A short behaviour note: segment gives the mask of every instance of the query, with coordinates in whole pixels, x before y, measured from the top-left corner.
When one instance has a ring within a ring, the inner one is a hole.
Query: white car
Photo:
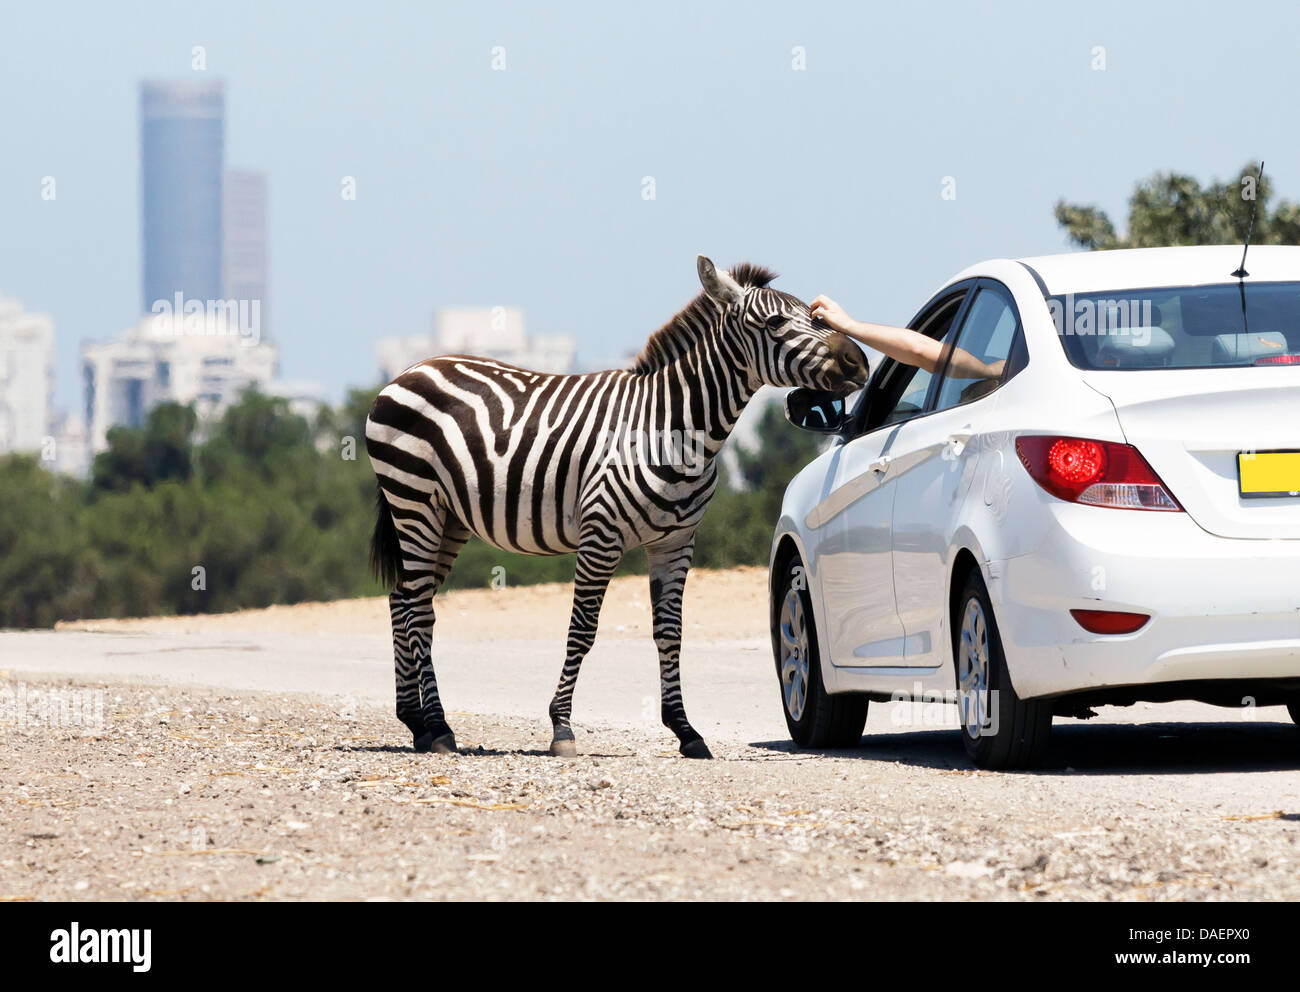
[[[787,417],[837,440],[791,480],[774,536],[770,566],[772,641],[789,731],[801,747],[844,747],[861,740],[869,700],[956,701],[963,740],[972,760],[984,767],[1023,767],[1042,758],[1054,715],[1089,715],[1090,706],[1190,698],[1228,706],[1286,705],[1300,723],[1300,247],[1251,247],[1240,278],[1241,245],[1077,253],[980,263],[954,276],[908,325],[949,345],[945,366],[933,374],[885,360],[859,395],[843,400],[801,389],[787,396]]]

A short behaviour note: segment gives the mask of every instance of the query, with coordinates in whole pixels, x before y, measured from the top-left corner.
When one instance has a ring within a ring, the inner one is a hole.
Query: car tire
[[[955,607],[952,624],[954,656],[957,678],[960,731],[967,754],[978,767],[999,770],[1033,767],[1040,763],[1048,747],[1052,718],[1051,702],[1020,700],[1013,687],[992,605],[981,572],[974,567],[966,579]]]
[[[773,638],[774,652],[784,714],[791,738],[800,748],[846,748],[858,745],[862,737],[868,710],[868,697],[858,694],[832,694],[827,692],[822,679],[817,638],[806,581],[806,573],[797,555],[786,566],[775,605],[776,625]]]

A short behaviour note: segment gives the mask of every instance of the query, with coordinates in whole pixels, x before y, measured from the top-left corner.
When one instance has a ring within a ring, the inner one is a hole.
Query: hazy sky
[[[0,16],[0,291],[54,317],[58,341],[57,402],[81,407],[77,349],[82,339],[113,337],[137,317],[140,293],[138,80],[189,77],[193,46],[206,47],[208,76],[226,81],[226,165],[267,171],[270,182],[270,305],[285,377],[320,381],[331,399],[376,380],[375,339],[424,332],[437,305],[520,305],[532,332],[575,334],[582,362],[620,358],[697,291],[694,256],[763,262],[783,274],[776,285],[805,298],[828,292],[863,319],[903,322],[946,277],[978,259],[1067,250],[1051,212],[1057,197],[1099,204],[1120,221],[1134,180],[1162,168],[1221,178],[1261,155],[1281,197],[1300,198],[1295,100],[1300,16],[1294,4],[1159,3],[1017,4],[680,3],[626,4],[167,3],[4,3]],[[56,177],[57,200],[41,200],[41,177]],[[342,176],[356,177],[356,201],[340,198]],[[505,48],[506,71],[491,69],[494,45]],[[941,199],[943,177],[956,179],[956,200]],[[794,47],[806,50],[806,71],[791,69]],[[1105,46],[1105,71],[1092,69],[1094,46]],[[642,199],[644,176],[654,176],[655,200]]]

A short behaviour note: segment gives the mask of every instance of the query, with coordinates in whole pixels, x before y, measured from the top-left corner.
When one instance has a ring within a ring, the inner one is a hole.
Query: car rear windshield
[[[1070,361],[1079,368],[1102,370],[1124,369],[1241,367],[1252,366],[1300,366],[1300,282],[1249,283],[1245,281],[1206,286],[1162,288],[1051,296],[1046,299],[1059,335]]]

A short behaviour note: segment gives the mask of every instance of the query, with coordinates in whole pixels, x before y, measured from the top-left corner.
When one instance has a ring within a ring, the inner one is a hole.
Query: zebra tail
[[[400,551],[397,532],[391,511],[382,489],[377,486],[376,500],[377,516],[370,547],[370,562],[373,574],[386,588],[391,589],[397,585],[400,574]]]

